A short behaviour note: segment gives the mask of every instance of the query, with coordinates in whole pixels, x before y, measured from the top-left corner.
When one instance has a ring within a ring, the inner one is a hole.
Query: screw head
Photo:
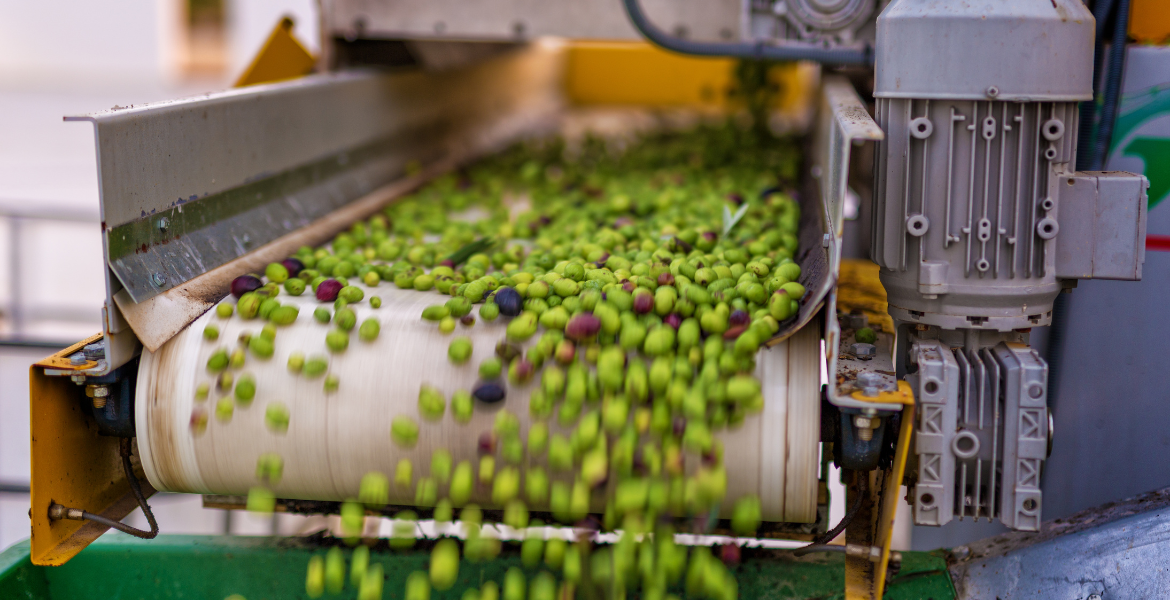
[[[166,284],[166,276],[161,272],[157,272],[151,275],[151,279],[152,283],[157,287],[161,287]]]
[[[159,219],[157,223],[158,230],[164,233],[168,230],[170,223],[169,218],[164,216]]]
[[[986,91],[986,95],[991,98],[996,98],[1000,93],[1000,89],[996,86],[993,85],[988,87]]]

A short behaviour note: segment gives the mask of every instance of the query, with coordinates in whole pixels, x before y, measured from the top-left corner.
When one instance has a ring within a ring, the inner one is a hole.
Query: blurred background
[[[63,116],[86,114],[115,106],[167,100],[231,87],[283,15],[294,18],[296,36],[314,53],[319,46],[314,0],[131,0],[40,2],[0,0],[0,341],[0,544],[0,549],[28,536],[29,426],[28,367],[34,361],[99,331],[104,288],[97,174],[92,124],[62,121]],[[294,534],[306,519],[287,515],[277,521],[202,509],[200,496],[159,495],[150,501],[164,530],[175,533],[272,533]],[[146,523],[138,512],[129,521]]]

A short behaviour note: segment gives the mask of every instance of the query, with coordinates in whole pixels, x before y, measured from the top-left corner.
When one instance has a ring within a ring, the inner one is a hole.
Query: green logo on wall
[[[1144,162],[1143,173],[1151,183],[1148,192],[1149,208],[1153,208],[1170,194],[1170,85],[1163,84],[1137,93],[1123,95],[1121,108],[1113,138],[1115,142],[1112,150],[1113,154],[1136,157]]]
[[[1148,207],[1152,208],[1164,199],[1170,190],[1170,139],[1160,138],[1136,137],[1123,148],[1123,155],[1139,157],[1145,164],[1144,174],[1150,182],[1150,186],[1148,190]]]

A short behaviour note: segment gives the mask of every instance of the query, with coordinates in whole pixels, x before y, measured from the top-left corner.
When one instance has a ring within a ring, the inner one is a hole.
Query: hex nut
[[[872,344],[862,343],[852,343],[849,350],[854,354],[857,359],[862,360],[870,360],[876,356],[876,346]]]

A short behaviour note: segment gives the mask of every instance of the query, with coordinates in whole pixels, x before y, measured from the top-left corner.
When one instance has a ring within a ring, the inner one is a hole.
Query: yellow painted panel
[[[1132,0],[1129,27],[1129,33],[1138,42],[1154,44],[1164,44],[1170,41],[1170,3],[1165,0]]]
[[[123,472],[119,450],[119,438],[99,435],[83,386],[76,385],[68,376],[46,376],[44,368],[61,368],[61,361],[85,345],[101,339],[100,333],[30,367],[31,503],[31,559],[33,564],[54,566],[65,563],[109,528],[90,521],[50,520],[48,516],[49,506],[54,503],[121,520],[137,506]],[[154,492],[148,483],[143,481],[143,493],[148,496]]]
[[[668,52],[643,42],[573,42],[569,50],[566,87],[569,99],[578,104],[638,105],[652,107],[700,107],[723,110],[736,105],[733,97],[735,60],[726,58],[692,57]],[[808,105],[817,76],[816,65],[787,63],[773,66],[770,79],[780,87],[774,105],[781,110],[799,110]]]
[[[311,72],[316,60],[292,34],[294,23],[291,18],[285,17],[276,26],[260,51],[236,83],[235,88],[292,79],[303,76]]]

